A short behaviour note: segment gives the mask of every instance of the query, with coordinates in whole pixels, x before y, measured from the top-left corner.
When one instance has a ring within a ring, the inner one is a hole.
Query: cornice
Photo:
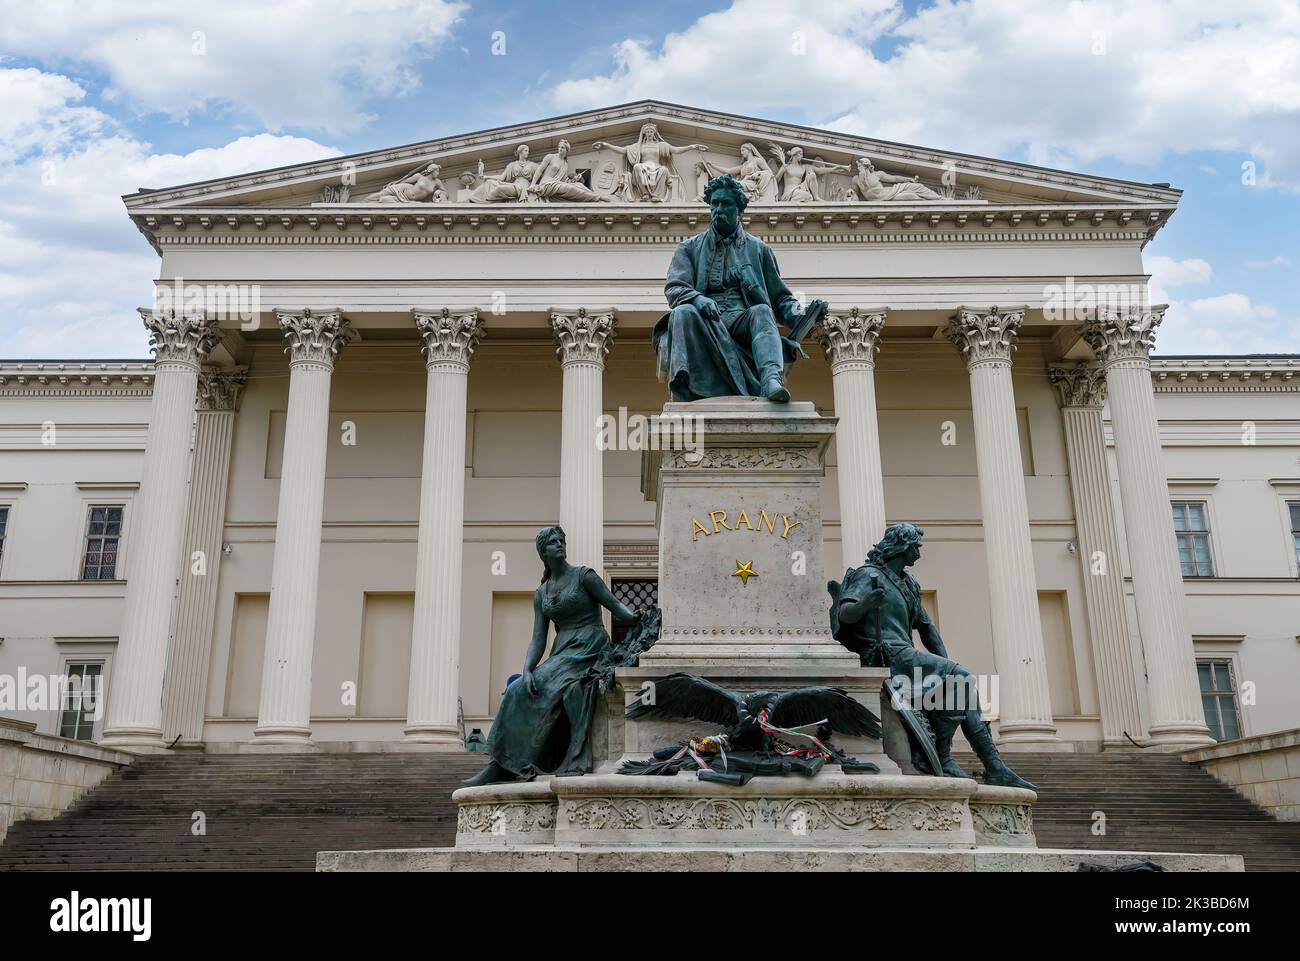
[[[1279,357],[1153,358],[1151,364],[1153,389],[1158,393],[1300,393],[1300,356],[1277,356]]]
[[[132,220],[160,254],[163,247],[256,246],[599,245],[676,244],[708,226],[708,209],[700,205],[617,205],[453,204],[392,206],[351,204],[305,208],[147,208],[132,212]],[[957,203],[879,204],[828,202],[816,204],[751,206],[742,220],[747,230],[769,243],[892,244],[920,243],[1147,242],[1174,211],[1173,205],[1049,205],[997,206]]]
[[[150,397],[153,389],[154,365],[152,361],[50,361],[0,362],[0,396],[10,397],[23,396],[93,396]]]

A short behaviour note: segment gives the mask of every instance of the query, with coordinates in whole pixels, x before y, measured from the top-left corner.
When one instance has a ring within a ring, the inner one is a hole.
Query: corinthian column
[[[201,371],[198,383],[198,408],[175,636],[169,656],[164,702],[164,730],[169,739],[179,735],[183,744],[202,741],[207,676],[214,623],[233,424],[239,395],[247,381],[246,369],[224,370],[208,367]]]
[[[311,673],[315,630],[327,445],[331,376],[338,351],[356,335],[338,310],[316,313],[307,308],[300,312],[276,311],[290,357],[290,380],[271,587],[258,722],[252,744],[302,750],[315,749],[310,736]]]
[[[885,309],[867,310],[852,306],[846,313],[829,314],[819,328],[819,338],[832,369],[835,410],[838,421],[836,430],[837,473],[840,505],[842,558],[845,565],[862,564],[868,551],[883,535],[886,521],[874,376],[875,356],[886,316]]]
[[[600,421],[603,411],[603,382],[604,360],[616,333],[616,319],[612,310],[589,314],[585,307],[572,312],[554,312],[550,319],[563,374],[560,497],[559,522],[566,533],[568,557],[572,563],[589,566],[603,578],[603,452],[600,446]]]
[[[1143,737],[1135,670],[1125,611],[1123,575],[1119,561],[1119,544],[1106,456],[1102,410],[1105,399],[1105,375],[1099,367],[1082,365],[1070,368],[1051,368],[1048,377],[1059,391],[1083,577],[1083,589],[1099,692],[1103,740],[1105,746],[1128,747],[1127,735],[1139,740]]]
[[[415,309],[413,313],[426,358],[427,378],[414,615],[405,741],[456,748],[461,746],[457,710],[460,637],[467,389],[470,360],[484,332],[477,311],[455,314],[444,308],[434,311]]]
[[[999,740],[1005,744],[1030,746],[1059,743],[1053,719],[1039,610],[1010,359],[1025,311],[1004,311],[995,308],[961,309],[951,320],[946,334],[962,354],[969,370],[995,661],[1001,680],[999,688]]]
[[[1114,437],[1120,489],[1138,622],[1145,653],[1149,707],[1149,742],[1155,746],[1176,747],[1211,743],[1200,699],[1193,645],[1185,611],[1184,589],[1177,552],[1150,377],[1150,352],[1166,306],[1124,313],[1105,313],[1084,327],[1083,336],[1096,353],[1105,372]]]
[[[162,700],[173,600],[181,562],[191,427],[199,367],[218,339],[214,323],[201,316],[178,316],[172,311],[140,310],[155,356],[155,376],[139,494],[129,519],[131,548],[126,559],[127,592],[114,665],[112,690],[108,692],[102,744],[142,752],[162,750]]]

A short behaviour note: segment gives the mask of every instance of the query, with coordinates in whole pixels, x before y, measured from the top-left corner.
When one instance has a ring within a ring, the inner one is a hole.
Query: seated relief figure
[[[846,572],[843,582],[827,584],[832,597],[830,616],[833,637],[860,656],[862,665],[888,667],[894,704],[913,744],[913,764],[931,774],[953,777],[969,777],[951,756],[951,745],[959,726],[984,766],[986,784],[1036,790],[1035,786],[1017,775],[1001,759],[980,708],[976,678],[967,668],[949,658],[938,631],[922,605],[920,583],[905,570],[919,559],[924,529],[909,523],[890,524],[880,542],[870,552],[864,565]],[[925,650],[917,650],[911,638],[915,629]]]
[[[567,160],[570,150],[570,143],[562,138],[557,145],[556,151],[545,156],[534,172],[528,190],[529,195],[541,201],[578,202],[610,202],[612,197],[592,191],[581,180],[579,176],[570,174]]]
[[[825,301],[813,300],[803,311],[782,279],[770,246],[743,230],[739,219],[749,200],[742,184],[729,174],[711,179],[705,193],[711,212],[710,228],[678,245],[668,268],[665,291],[670,310],[657,323],[651,336],[660,375],[678,402],[729,396],[763,397],[780,403],[791,397],[785,385],[785,365],[804,353],[798,343],[826,309]],[[790,337],[783,337],[777,327],[778,318],[790,328]]]
[[[818,173],[850,173],[850,168],[846,165],[831,163],[820,158],[804,159],[802,147],[791,147],[788,157],[782,147],[774,143],[769,145],[772,153],[777,159],[780,165],[774,176],[777,182],[783,184],[779,200],[787,202],[813,202],[822,200],[818,183]]]
[[[486,176],[483,163],[479,160],[477,174],[466,173],[461,180],[473,188],[467,199],[473,203],[524,202],[529,199],[528,191],[538,167],[537,163],[529,160],[529,147],[524,143],[515,150],[515,160],[508,164],[500,175],[493,177]]]
[[[919,182],[919,177],[907,177],[886,173],[875,168],[871,160],[866,157],[858,157],[855,162],[857,170],[844,199],[868,202],[894,202],[942,200],[942,195]]]
[[[601,693],[611,680],[618,655],[602,623],[601,608],[607,609],[620,621],[641,624],[643,612],[631,610],[614,597],[603,580],[589,567],[568,564],[564,531],[558,527],[547,527],[537,534],[535,544],[545,568],[533,600],[534,626],[521,677],[509,685],[499,707],[488,738],[487,751],[491,759],[482,772],[464,782],[472,786],[527,779],[543,774],[577,775],[592,770],[591,730]],[[543,662],[549,628],[554,623],[555,637],[550,656]]]
[[[664,140],[652,122],[642,126],[636,142],[623,146],[598,141],[591,146],[596,150],[611,149],[621,154],[628,166],[628,171],[621,184],[622,199],[629,202],[663,202],[671,200],[672,157],[687,150],[707,151],[707,146],[703,144],[672,146]]]
[[[706,161],[702,161],[712,175],[730,174],[736,177],[745,189],[751,202],[760,203],[772,203],[778,201],[777,179],[770,166],[762,157],[758,149],[753,143],[746,142],[741,145],[740,151],[741,163],[733,167],[723,167]]]
[[[446,202],[449,198],[445,185],[440,178],[441,168],[439,164],[431,162],[418,168],[402,178],[386,185],[378,192],[370,195],[364,199],[383,203],[429,203]]]

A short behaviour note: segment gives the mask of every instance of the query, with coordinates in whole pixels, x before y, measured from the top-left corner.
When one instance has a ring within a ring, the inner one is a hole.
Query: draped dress
[[[530,696],[521,677],[508,687],[489,733],[488,754],[502,767],[520,777],[576,769],[591,770],[591,728],[600,694],[598,663],[611,642],[602,622],[601,607],[582,583],[590,568],[580,566],[570,586],[552,592],[548,581],[539,587],[542,614],[556,627],[550,656],[532,672],[538,695]]]

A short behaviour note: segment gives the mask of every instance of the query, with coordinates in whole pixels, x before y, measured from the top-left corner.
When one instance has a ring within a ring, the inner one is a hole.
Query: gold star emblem
[[[742,585],[747,585],[749,577],[755,577],[760,576],[752,569],[753,561],[742,563],[736,560],[737,570],[730,576],[736,576],[742,578]]]

